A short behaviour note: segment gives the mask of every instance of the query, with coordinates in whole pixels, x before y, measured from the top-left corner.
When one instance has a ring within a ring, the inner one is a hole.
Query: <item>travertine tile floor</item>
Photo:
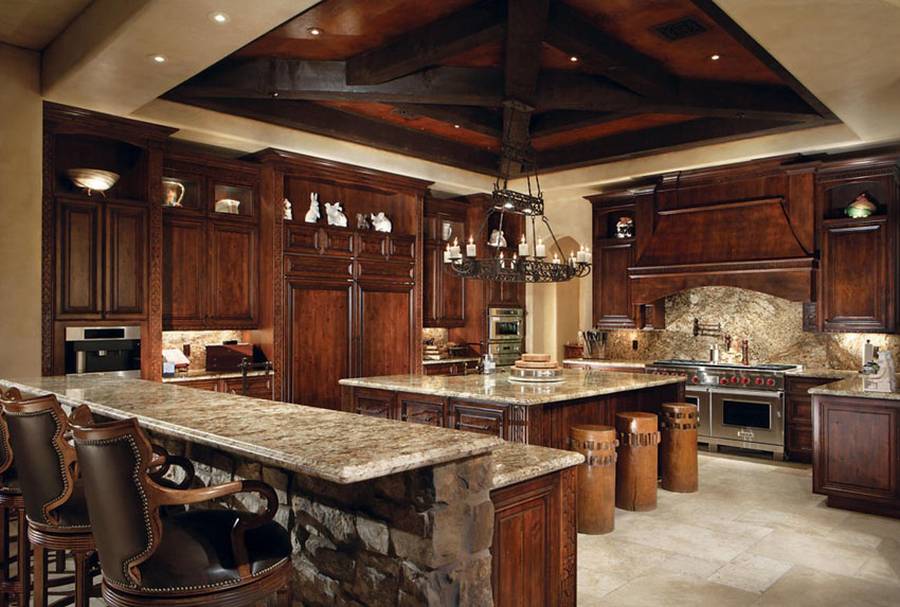
[[[657,510],[639,514],[616,509],[616,530],[607,536],[578,536],[578,606],[583,607],[702,607],[782,606],[787,607],[900,607],[900,521],[825,507],[824,497],[811,493],[811,467],[700,453],[700,492],[692,494],[677,494],[659,490]]]

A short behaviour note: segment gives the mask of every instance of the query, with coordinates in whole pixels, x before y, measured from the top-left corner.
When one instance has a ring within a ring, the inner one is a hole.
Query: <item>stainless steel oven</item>
[[[500,341],[496,342],[492,342],[488,344],[488,352],[492,355],[497,366],[510,366],[514,364],[516,360],[520,359],[523,352],[523,347],[521,342],[505,341]]]
[[[524,338],[524,311],[520,308],[488,308],[488,339],[491,342],[506,341],[522,341]]]
[[[698,442],[708,443],[711,435],[711,397],[709,388],[705,387],[686,387],[685,392],[685,402],[696,405],[698,412]]]
[[[711,444],[723,445],[751,449],[762,449],[783,457],[784,447],[784,393],[779,391],[749,390],[745,389],[733,390],[718,388],[711,388]]]

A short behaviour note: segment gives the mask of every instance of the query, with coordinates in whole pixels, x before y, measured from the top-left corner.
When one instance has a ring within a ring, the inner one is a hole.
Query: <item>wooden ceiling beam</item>
[[[169,93],[165,97],[172,100],[213,110],[362,144],[482,173],[493,174],[499,160],[498,155],[490,151],[414,130],[307,101],[286,101],[271,99],[186,98],[175,93]]]
[[[550,9],[546,40],[548,44],[570,55],[577,56],[580,64],[595,71],[639,94],[647,96],[665,97],[676,90],[676,80],[661,63],[621,42],[596,28],[590,21],[577,11],[560,2],[554,2]]]
[[[412,117],[426,117],[459,126],[468,130],[495,137],[499,139],[502,133],[502,119],[500,113],[484,108],[465,106],[452,106],[433,104],[397,104],[396,109],[399,114]]]
[[[350,85],[363,85],[380,84],[419,71],[460,53],[487,43],[502,39],[506,28],[506,3],[493,0],[484,0],[476,4],[409,32],[381,47],[358,54],[347,61],[346,83]]]
[[[499,70],[478,68],[442,67],[431,68],[378,85],[347,85],[345,65],[343,61],[312,61],[275,58],[255,58],[223,61],[176,88],[180,95],[187,97],[263,99],[275,97],[286,100],[336,100],[455,105],[498,107],[503,99],[503,75]]]
[[[554,110],[532,116],[531,131],[532,137],[536,138],[585,127],[609,123],[637,114],[631,111],[609,112],[578,111],[572,110]]]
[[[806,123],[792,124],[779,121],[724,118],[698,118],[688,122],[660,126],[642,130],[625,132],[567,146],[545,150],[538,154],[538,167],[557,170],[622,159],[655,152],[667,152],[702,145],[706,145],[777,132],[784,132],[809,127]]]

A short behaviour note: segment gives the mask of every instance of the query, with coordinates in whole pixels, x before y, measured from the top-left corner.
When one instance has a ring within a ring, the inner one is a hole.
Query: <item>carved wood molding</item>
[[[55,206],[53,196],[53,169],[54,164],[53,141],[53,135],[45,128],[43,138],[43,164],[42,177],[43,183],[42,206],[41,305],[41,373],[46,376],[53,374],[53,313],[54,291],[55,233]]]

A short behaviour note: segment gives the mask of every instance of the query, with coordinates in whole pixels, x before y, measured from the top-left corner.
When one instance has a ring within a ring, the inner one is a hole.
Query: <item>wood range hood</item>
[[[770,186],[744,190],[733,182],[727,193],[707,182],[703,188],[692,188],[677,177],[664,179],[656,193],[643,208],[638,205],[636,221],[638,228],[635,262],[628,268],[629,284],[634,304],[648,304],[683,290],[703,286],[733,286],[766,293],[794,301],[807,302],[815,300],[817,262],[813,238],[812,189],[807,175],[789,176],[782,174],[780,179],[755,178],[754,183]]]

